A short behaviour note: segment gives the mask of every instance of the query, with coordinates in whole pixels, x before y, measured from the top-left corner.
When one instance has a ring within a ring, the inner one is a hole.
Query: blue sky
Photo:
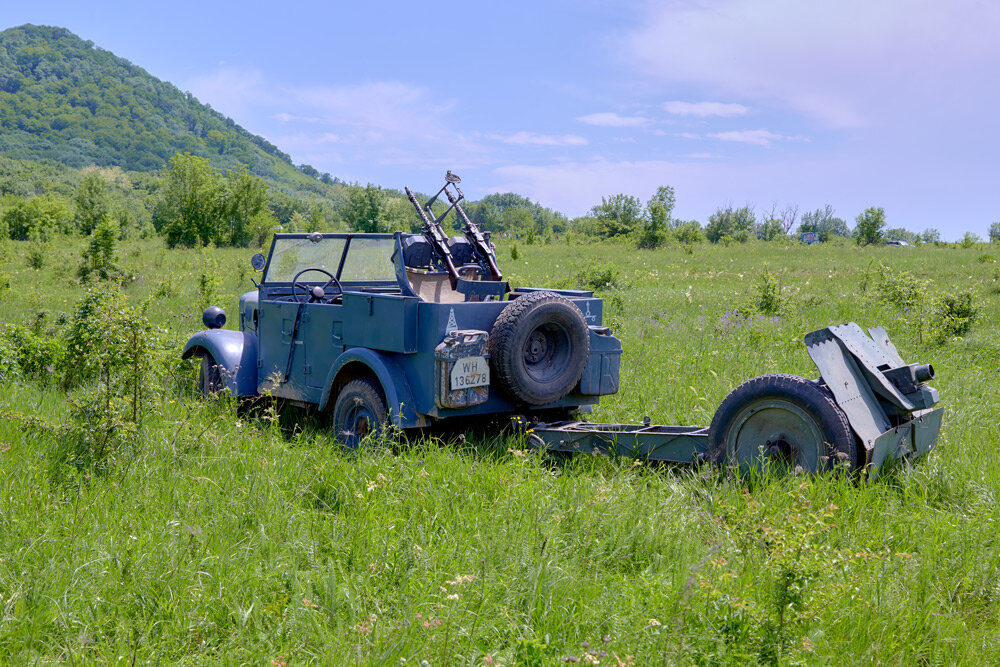
[[[934,226],[949,240],[971,231],[985,237],[989,224],[1000,219],[997,110],[1000,105],[1000,4],[989,0],[843,0],[823,4],[793,0],[679,0],[672,2],[510,1],[504,3],[324,2],[111,2],[0,1],[3,28],[29,23],[63,26],[191,93],[304,163],[348,181],[435,190],[446,168],[462,175],[467,195],[475,198],[492,191],[515,191],[572,216],[583,214],[603,196],[623,192],[647,199],[660,184],[676,187],[678,217],[704,221],[718,206],[748,204],[763,212],[795,205],[803,212],[830,204],[849,224],[866,206],[884,206],[890,225],[918,231]]]

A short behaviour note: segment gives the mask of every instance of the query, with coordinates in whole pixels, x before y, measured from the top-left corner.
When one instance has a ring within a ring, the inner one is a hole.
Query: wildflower
[[[460,595],[456,593],[446,595],[446,599],[452,601],[456,601],[460,599]]]
[[[482,661],[487,664],[491,664],[490,665],[494,664],[494,660],[491,654],[486,654],[488,655],[483,656]]]
[[[304,607],[311,608],[317,608],[318,606],[319,605],[312,600],[304,597],[302,602]]]
[[[658,627],[662,625],[662,623],[656,619],[654,618],[650,618],[648,622],[651,627]]]

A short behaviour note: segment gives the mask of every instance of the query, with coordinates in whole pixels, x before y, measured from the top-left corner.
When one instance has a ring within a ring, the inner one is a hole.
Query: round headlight
[[[203,312],[203,324],[209,329],[218,329],[225,325],[226,319],[226,315],[223,309],[217,306],[210,306]]]

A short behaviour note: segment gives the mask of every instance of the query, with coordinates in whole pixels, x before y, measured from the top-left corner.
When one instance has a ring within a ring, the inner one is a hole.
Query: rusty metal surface
[[[489,385],[465,388],[455,388],[451,386],[452,370],[460,359],[474,357],[486,357],[487,332],[478,330],[455,330],[446,334],[443,340],[435,349],[436,404],[442,408],[462,408],[480,404],[486,402],[489,396]]]

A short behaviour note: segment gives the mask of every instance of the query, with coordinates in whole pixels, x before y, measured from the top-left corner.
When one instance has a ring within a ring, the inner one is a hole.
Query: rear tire
[[[538,406],[554,403],[571,392],[579,382],[589,357],[589,328],[580,310],[567,298],[551,292],[531,292],[510,302],[497,319],[489,337],[490,364],[499,386],[507,393],[522,403]]]
[[[856,439],[845,414],[838,406],[829,390],[817,383],[798,376],[775,374],[756,377],[742,384],[727,396],[716,412],[709,430],[709,454],[718,465],[733,465],[742,472],[775,468],[812,473],[830,470],[837,462],[851,472],[859,468]]]
[[[379,384],[374,379],[365,377],[352,380],[345,385],[338,395],[333,409],[332,424],[335,436],[348,449],[355,450],[368,435],[380,433],[389,416]]]

